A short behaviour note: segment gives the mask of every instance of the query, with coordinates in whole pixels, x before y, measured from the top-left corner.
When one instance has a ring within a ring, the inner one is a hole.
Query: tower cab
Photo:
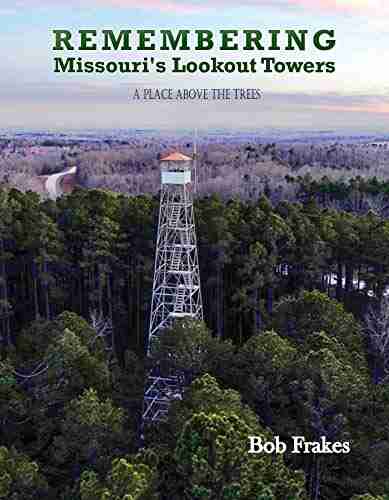
[[[162,184],[184,185],[192,182],[191,173],[193,166],[193,162],[192,158],[183,154],[178,152],[174,152],[165,157],[161,158],[161,174]]]

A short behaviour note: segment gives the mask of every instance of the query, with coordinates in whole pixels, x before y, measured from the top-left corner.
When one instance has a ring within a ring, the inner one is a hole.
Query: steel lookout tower
[[[175,152],[161,159],[161,194],[151,310],[148,343],[148,354],[153,343],[162,334],[164,329],[171,327],[177,318],[187,318],[203,319],[203,312],[193,204],[193,196],[195,188],[195,161],[188,156]],[[162,374],[158,366],[154,366],[148,378],[144,399],[143,422],[163,420],[167,413],[170,401],[174,399],[182,399],[182,383],[178,374],[171,373]]]

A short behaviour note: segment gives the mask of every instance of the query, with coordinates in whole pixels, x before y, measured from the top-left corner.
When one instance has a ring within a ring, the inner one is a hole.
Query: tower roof
[[[161,161],[191,161],[192,159],[192,158],[183,154],[178,152],[173,152],[175,153],[171,153],[165,157],[162,158]]]

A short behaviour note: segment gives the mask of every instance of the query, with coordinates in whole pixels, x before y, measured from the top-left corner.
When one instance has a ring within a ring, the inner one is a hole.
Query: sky
[[[337,130],[366,133],[375,132],[389,133],[389,1],[382,0],[141,0],[0,0],[0,128],[15,128],[52,130],[94,128],[159,128],[163,129],[200,128],[260,129]],[[132,29],[210,29],[256,29],[265,33],[270,29],[308,29],[310,35],[321,29],[335,29],[336,47],[329,51],[317,51],[309,40],[306,51],[266,51],[253,54],[246,51],[225,54],[219,51],[206,52],[154,53],[155,58],[168,60],[173,56],[180,56],[187,60],[207,60],[213,56],[226,60],[246,60],[252,57],[275,57],[281,61],[335,61],[336,73],[301,74],[281,73],[231,74],[227,75],[152,73],[119,75],[63,74],[54,73],[54,57],[82,57],[86,60],[135,60],[152,54],[134,51],[130,53],[76,52],[53,52],[53,29],[68,29],[75,35],[79,29]],[[260,101],[186,102],[139,102],[132,99],[135,88],[260,88],[264,97]]]

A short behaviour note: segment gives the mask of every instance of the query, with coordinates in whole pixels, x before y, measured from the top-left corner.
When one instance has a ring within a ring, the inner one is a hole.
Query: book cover
[[[242,2],[193,0],[56,0],[3,0],[0,6],[1,43],[0,102],[0,499],[127,500],[389,500],[389,377],[389,125],[388,4],[382,0],[246,0]]]

